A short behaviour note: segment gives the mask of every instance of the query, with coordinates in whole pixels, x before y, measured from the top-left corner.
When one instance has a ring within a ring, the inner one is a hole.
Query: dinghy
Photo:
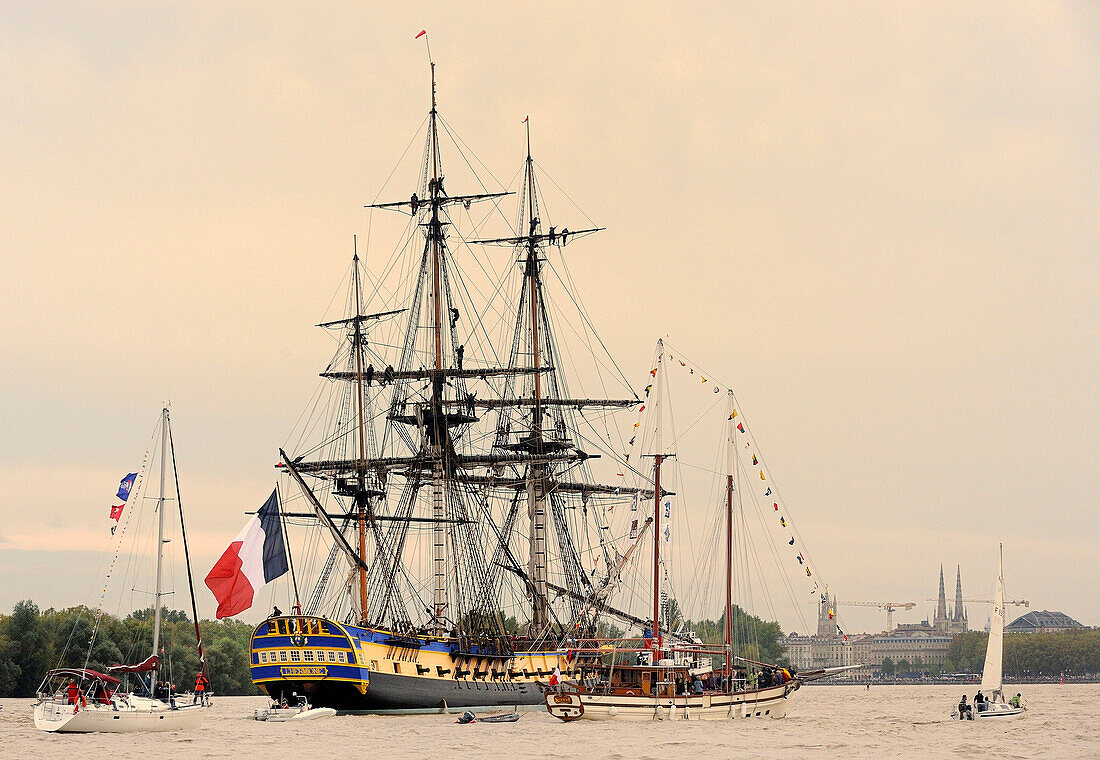
[[[331,717],[337,714],[336,709],[324,707],[317,708],[310,706],[307,699],[293,694],[297,699],[297,704],[292,706],[273,702],[271,707],[266,710],[254,710],[254,719],[259,721],[278,722],[309,720]]]

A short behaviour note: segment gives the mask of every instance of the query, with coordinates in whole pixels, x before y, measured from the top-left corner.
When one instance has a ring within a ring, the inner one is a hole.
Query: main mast
[[[530,148],[530,126],[528,120],[526,129],[527,143],[526,169],[527,177],[528,238],[526,242],[527,254],[525,274],[529,286],[533,379],[533,398],[531,431],[533,452],[536,456],[542,454],[542,407],[540,366],[538,282],[539,268],[537,233],[540,222],[535,213],[535,193],[533,173],[533,161]],[[533,590],[531,630],[540,633],[548,623],[548,599],[546,549],[546,470],[544,464],[536,463],[528,468],[527,487],[530,525],[529,558],[529,572]]]
[[[432,383],[432,456],[433,464],[432,483],[433,551],[433,609],[431,625],[438,632],[443,631],[448,605],[448,594],[446,574],[446,538],[444,492],[443,439],[448,427],[443,419],[443,372],[441,252],[442,230],[439,213],[441,192],[439,166],[435,66],[432,61],[432,105],[430,116],[432,180],[428,186],[432,213],[430,232],[432,251],[433,325],[435,372]],[[444,422],[441,430],[440,422]]]

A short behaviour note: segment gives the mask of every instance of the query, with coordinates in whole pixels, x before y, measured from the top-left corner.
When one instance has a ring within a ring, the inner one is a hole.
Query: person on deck
[[[982,692],[979,690],[974,698],[974,703],[973,708],[975,712],[980,712],[984,709],[984,705],[986,700]]]
[[[967,698],[965,694],[963,694],[958,707],[959,719],[964,720],[970,717],[971,713],[971,707],[967,703]]]
[[[200,671],[196,677],[194,696],[192,704],[198,703],[207,704],[207,691],[209,687],[209,682],[204,673]]]
[[[76,683],[74,679],[70,679],[69,683],[66,690],[68,703],[75,705],[79,702],[83,702],[85,699],[79,687]]]
[[[1021,704],[1021,694],[1017,693],[1016,695],[1009,700],[1009,704],[1014,708],[1020,708]]]
[[[704,688],[702,682],[697,675],[692,682],[692,694],[700,695],[704,693]]]
[[[106,684],[100,684],[97,690],[96,697],[97,702],[104,705],[111,705],[113,693]]]

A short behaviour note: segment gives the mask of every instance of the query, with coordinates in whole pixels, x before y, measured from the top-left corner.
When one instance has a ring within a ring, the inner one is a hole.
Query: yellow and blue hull
[[[484,709],[543,705],[542,684],[557,667],[565,671],[566,660],[556,651],[518,652],[506,659],[485,654],[456,652],[453,641],[445,637],[411,637],[380,629],[350,625],[312,616],[287,616],[266,620],[254,630],[251,645],[251,673],[254,684],[275,699],[295,693],[308,697],[314,707],[332,707],[339,711],[373,713],[438,711],[445,708]]]

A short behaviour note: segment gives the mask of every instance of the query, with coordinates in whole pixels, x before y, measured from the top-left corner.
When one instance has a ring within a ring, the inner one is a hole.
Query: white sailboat
[[[1003,636],[1005,621],[1005,604],[1003,570],[1003,545],[999,552],[998,572],[994,592],[989,634],[980,692],[985,697],[985,701],[975,703],[964,715],[970,719],[977,719],[1022,717],[1028,709],[1014,697],[1015,704],[1005,700],[1003,692]],[[959,717],[959,711],[955,710],[954,717]]]
[[[46,673],[33,708],[33,717],[36,728],[55,733],[111,732],[116,733],[164,731],[198,728],[209,708],[208,700],[149,689],[139,693],[127,693],[120,689],[123,680],[115,676],[89,669],[83,668],[57,668]],[[160,490],[157,502],[158,530],[152,654],[139,664],[112,666],[109,671],[136,674],[140,683],[145,686],[143,676],[148,675],[150,685],[157,683],[163,591],[162,584],[166,466],[170,453],[169,409],[163,408],[161,417]],[[202,644],[198,640],[199,656],[202,664]],[[186,535],[182,538],[186,554]],[[193,588],[192,607],[195,613]],[[188,562],[188,577],[190,582],[190,567]],[[196,639],[198,631],[196,614]]]

